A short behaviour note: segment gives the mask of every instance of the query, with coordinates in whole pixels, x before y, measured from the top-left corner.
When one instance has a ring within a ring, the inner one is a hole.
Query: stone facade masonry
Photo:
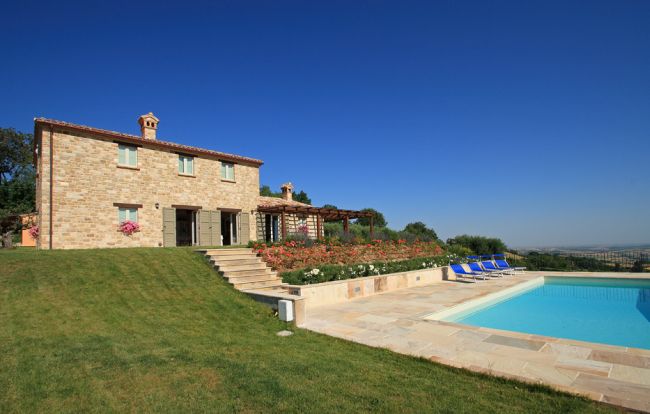
[[[148,145],[145,139],[137,150],[137,168],[118,167],[118,143],[111,139],[83,132],[69,131],[62,127],[54,127],[52,132],[46,126],[37,135],[38,151],[37,205],[40,233],[39,248],[50,248],[50,170],[52,166],[52,189],[53,207],[51,248],[59,249],[114,247],[161,246],[163,242],[162,209],[174,205],[201,206],[203,210],[235,210],[250,214],[249,227],[240,231],[248,231],[251,239],[255,239],[256,229],[255,214],[259,193],[259,167],[253,164],[235,163],[235,182],[221,180],[220,159],[202,155],[194,157],[194,175],[190,177],[178,175],[178,153]],[[142,231],[127,237],[118,231],[118,208],[113,203],[142,204],[137,216]],[[52,165],[50,165],[50,136],[52,136]]]

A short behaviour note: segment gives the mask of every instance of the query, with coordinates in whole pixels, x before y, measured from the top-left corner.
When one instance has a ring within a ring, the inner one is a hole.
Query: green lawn
[[[542,387],[493,378],[297,329],[292,337],[278,337],[275,333],[287,326],[275,318],[269,309],[256,303],[223,282],[202,257],[188,249],[169,248],[39,252],[25,249],[0,252],[0,413],[27,412],[159,411],[164,412],[270,412],[274,411],[311,412],[515,412],[604,412],[610,408]]]

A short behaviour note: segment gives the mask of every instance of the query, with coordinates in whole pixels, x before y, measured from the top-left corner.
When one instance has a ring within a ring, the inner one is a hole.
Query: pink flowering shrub
[[[298,226],[297,229],[298,234],[305,235],[303,236],[308,236],[309,232],[309,226],[306,224],[302,224]]]
[[[295,240],[269,246],[263,243],[254,243],[253,248],[262,258],[265,262],[278,271],[282,272],[310,267],[316,267],[327,264],[338,265],[364,263],[370,263],[380,261],[389,262],[422,257],[430,257],[442,254],[443,250],[434,242],[421,242],[407,243],[403,240],[395,241],[387,241],[375,240],[369,243],[361,244],[343,244],[334,242],[320,243],[307,247],[303,241],[295,241]]]
[[[128,236],[132,235],[133,233],[141,231],[140,230],[140,226],[137,222],[129,221],[131,220],[127,220],[119,224],[118,229],[119,231]]]
[[[28,229],[28,232],[31,238],[35,240],[37,240],[39,237],[40,233],[40,229],[38,225],[34,225]]]

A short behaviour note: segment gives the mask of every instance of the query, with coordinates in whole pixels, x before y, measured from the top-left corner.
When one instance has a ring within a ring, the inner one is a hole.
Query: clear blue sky
[[[650,242],[650,2],[646,0],[606,1],[422,1],[271,1],[183,2],[178,5],[137,2],[81,2],[6,2],[2,7],[0,86],[0,126],[32,131],[32,117],[40,116],[138,134],[137,116],[152,110],[160,119],[159,137],[166,140],[262,158],[261,182],[275,188],[289,180],[309,193],[315,205],[331,203],[343,208],[373,207],[384,212],[391,227],[400,228],[410,221],[423,220],[445,238],[464,233],[499,236],[512,246],[530,246]]]

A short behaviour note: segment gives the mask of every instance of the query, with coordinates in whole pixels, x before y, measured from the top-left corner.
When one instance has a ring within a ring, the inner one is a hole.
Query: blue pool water
[[[470,325],[593,342],[623,346],[650,349],[650,280],[636,280],[546,277],[542,285],[489,306],[447,318],[448,320]]]

